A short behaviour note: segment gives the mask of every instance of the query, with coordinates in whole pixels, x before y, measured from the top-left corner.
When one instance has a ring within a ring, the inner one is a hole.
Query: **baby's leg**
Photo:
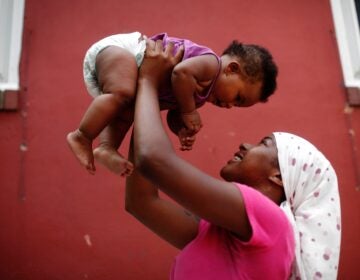
[[[94,159],[92,149],[92,142],[116,116],[120,112],[131,106],[135,95],[137,75],[138,68],[134,56],[127,50],[114,46],[110,46],[99,53],[96,59],[96,67],[98,83],[103,94],[95,98],[87,110],[77,130],[68,134],[67,139],[70,147],[75,155],[83,166],[92,174],[95,172]]]
[[[94,150],[95,159],[114,173],[121,176],[129,176],[132,172],[134,167],[132,163],[126,159],[117,151],[126,134],[133,122],[133,116],[134,112],[132,107],[125,112],[123,112],[104,129],[100,134],[100,143],[98,147]]]
[[[92,151],[92,139],[90,139],[84,135],[80,129],[75,130],[75,131],[68,133],[67,137],[67,141],[69,146],[74,154],[82,165],[83,165],[90,174],[95,174],[95,168],[93,156]]]

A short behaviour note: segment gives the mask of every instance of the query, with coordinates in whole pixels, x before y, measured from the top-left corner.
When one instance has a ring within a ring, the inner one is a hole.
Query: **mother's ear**
[[[280,187],[283,187],[283,183],[280,171],[277,171],[275,172],[267,178],[269,179],[269,180]]]

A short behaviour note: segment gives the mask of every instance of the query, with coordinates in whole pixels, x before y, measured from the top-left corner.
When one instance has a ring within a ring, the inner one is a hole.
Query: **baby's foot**
[[[95,159],[114,173],[123,177],[131,175],[132,172],[134,168],[133,164],[129,161],[127,160],[114,149],[109,147],[101,146],[101,145],[95,149],[94,152]]]
[[[85,135],[79,130],[75,130],[75,131],[68,134],[67,137],[67,141],[72,151],[77,158],[80,162],[87,170],[91,175],[95,174],[94,155],[93,157],[92,146],[92,141],[85,137]]]

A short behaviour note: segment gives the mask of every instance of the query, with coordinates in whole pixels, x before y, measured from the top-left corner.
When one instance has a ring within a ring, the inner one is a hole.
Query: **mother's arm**
[[[142,223],[162,238],[181,250],[184,247],[192,240],[196,237],[198,230],[198,218],[176,204],[160,197],[158,190],[152,183],[147,180],[135,169],[131,176],[127,177],[126,184],[126,197],[125,206],[127,211],[135,217]],[[129,160],[133,162],[133,140],[130,145]]]
[[[168,76],[169,70],[175,63],[172,54],[172,45],[168,46],[163,52],[161,43],[154,46],[148,46],[147,55],[141,67],[138,82],[138,89],[135,110],[134,133],[134,150],[135,164],[142,175],[155,184],[164,192],[181,205],[196,215],[214,224],[224,228],[236,234],[240,239],[247,240],[251,235],[251,231],[241,194],[234,184],[215,179],[191,165],[177,156],[167,135],[162,124],[157,93],[163,77]]]

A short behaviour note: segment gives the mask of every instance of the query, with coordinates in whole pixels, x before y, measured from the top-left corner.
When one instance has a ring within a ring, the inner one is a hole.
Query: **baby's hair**
[[[235,40],[224,50],[223,55],[228,55],[237,57],[242,67],[242,71],[246,79],[247,79],[251,82],[262,81],[262,90],[260,99],[262,102],[266,102],[269,96],[273,94],[275,90],[277,85],[276,78],[278,73],[278,69],[274,61],[272,56],[268,50],[260,46],[251,44],[246,44],[240,43],[236,40]]]

